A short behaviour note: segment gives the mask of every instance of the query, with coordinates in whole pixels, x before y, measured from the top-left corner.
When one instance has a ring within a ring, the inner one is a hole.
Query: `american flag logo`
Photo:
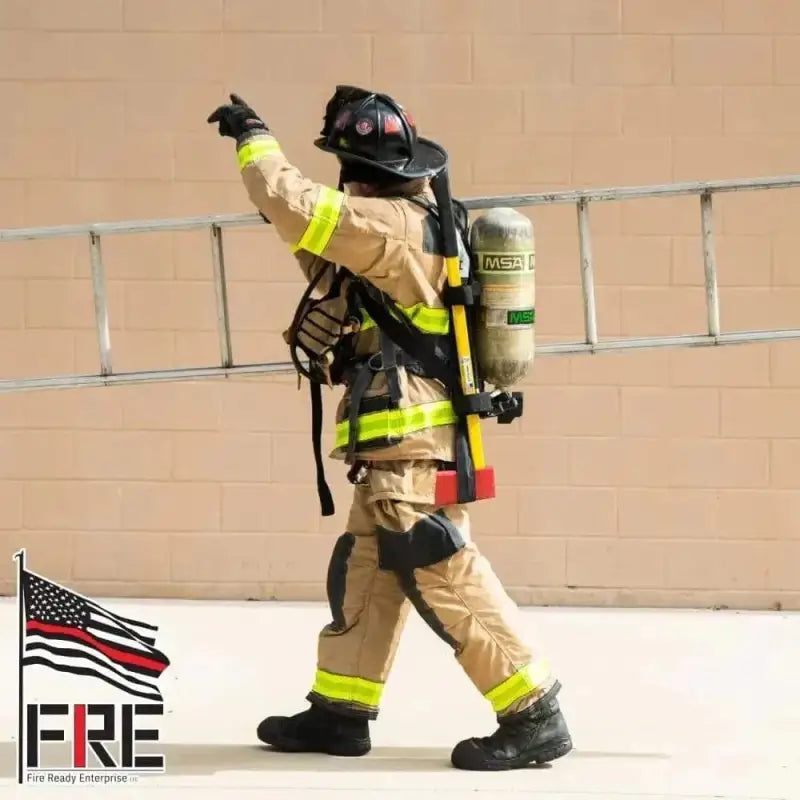
[[[155,634],[159,628],[151,624],[117,615],[94,602],[26,569],[21,567],[21,597],[24,607],[24,643],[21,666],[40,665],[61,672],[97,678],[129,694],[162,703],[163,697],[155,681],[171,662],[156,646]]]

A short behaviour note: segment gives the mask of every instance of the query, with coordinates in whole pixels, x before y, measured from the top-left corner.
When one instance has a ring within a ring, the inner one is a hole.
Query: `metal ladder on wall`
[[[800,175],[756,179],[668,184],[519,195],[477,197],[462,201],[469,211],[501,207],[528,207],[544,205],[573,204],[577,211],[585,335],[584,341],[537,344],[536,356],[585,354],[630,349],[731,345],[752,342],[800,339],[800,328],[788,329],[721,332],[716,260],[712,219],[712,196],[721,193],[800,187]],[[233,227],[264,225],[261,216],[253,214],[241,214],[47,227],[0,229],[0,242],[82,236],[89,239],[95,316],[100,358],[100,373],[0,380],[0,393],[26,390],[172,381],[259,374],[292,374],[296,369],[291,362],[235,364],[232,352],[222,230]],[[598,334],[589,215],[589,203],[675,196],[699,196],[707,313],[707,334],[600,339]],[[113,371],[104,267],[101,252],[101,237],[120,234],[195,230],[209,230],[216,298],[220,359],[220,365],[117,373]]]

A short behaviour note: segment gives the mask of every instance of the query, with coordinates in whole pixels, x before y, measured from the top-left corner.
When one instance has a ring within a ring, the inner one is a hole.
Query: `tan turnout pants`
[[[434,632],[453,649],[454,655],[479,692],[490,702],[498,718],[527,708],[556,682],[543,658],[536,658],[521,639],[514,620],[518,610],[488,563],[471,540],[466,506],[434,507],[433,502],[436,473],[436,462],[373,462],[363,483],[356,485],[346,530],[334,545],[326,581],[332,620],[319,634],[317,673],[308,700],[346,713],[376,719],[384,686],[392,667],[401,633],[412,605]]]

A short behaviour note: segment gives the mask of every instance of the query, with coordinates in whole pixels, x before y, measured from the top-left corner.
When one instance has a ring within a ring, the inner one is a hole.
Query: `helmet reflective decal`
[[[362,135],[366,135],[372,132],[374,128],[372,122],[368,119],[362,118],[357,122],[355,127],[357,132]]]
[[[401,122],[398,116],[394,114],[389,114],[385,116],[384,125],[384,132],[388,134],[391,133],[398,133],[402,131],[402,127]]]

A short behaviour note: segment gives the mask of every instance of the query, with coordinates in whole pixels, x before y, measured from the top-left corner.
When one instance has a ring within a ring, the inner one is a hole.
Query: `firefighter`
[[[561,686],[545,660],[521,639],[516,606],[471,537],[467,504],[436,507],[434,492],[437,470],[454,461],[454,416],[447,387],[385,336],[385,332],[362,311],[344,363],[333,346],[345,392],[338,411],[334,457],[353,464],[354,493],[345,529],[333,547],[326,581],[332,620],[319,633],[316,675],[307,697],[311,707],[292,717],[269,716],[258,725],[257,738],[279,750],[360,757],[370,751],[369,721],[375,720],[407,615],[412,606],[447,645],[479,693],[490,703],[499,724],[492,736],[461,740],[450,755],[454,767],[471,770],[499,770],[552,761],[571,751],[572,742],[557,699]],[[414,118],[388,95],[340,85],[326,107],[323,131],[314,144],[339,159],[339,190],[307,179],[287,158],[272,130],[246,102],[234,94],[208,117],[221,136],[234,138],[241,177],[251,202],[293,252],[307,280],[315,280],[333,264],[345,267],[351,277],[338,287],[340,317],[353,313],[347,286],[359,285],[394,301],[423,341],[442,342],[449,333],[449,313],[441,299],[446,277],[429,180],[446,166],[447,154],[438,144],[418,136]],[[343,340],[316,324],[317,340],[341,345]],[[334,285],[332,270],[319,285],[325,290]],[[338,317],[327,311],[317,319]]]

